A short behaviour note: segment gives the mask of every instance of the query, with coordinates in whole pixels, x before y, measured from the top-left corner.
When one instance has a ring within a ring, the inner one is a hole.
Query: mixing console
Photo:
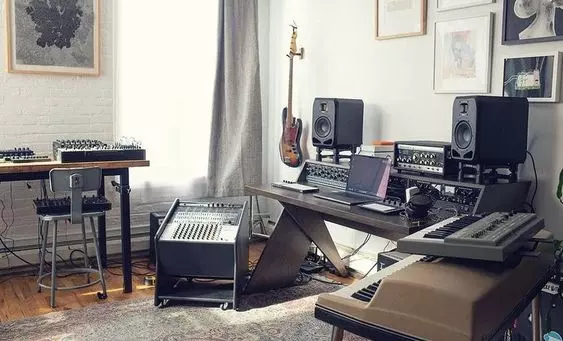
[[[71,205],[70,197],[63,198],[41,199],[36,199],[33,201],[36,207],[36,213],[41,215],[46,214],[70,214],[70,203]],[[82,201],[82,209],[83,213],[92,212],[106,211],[111,209],[111,202],[102,196],[83,196]]]
[[[161,241],[169,240],[186,241],[200,240],[219,241],[234,241],[239,228],[239,221],[243,212],[243,205],[226,203],[193,203],[181,202],[178,207],[173,216],[172,221],[167,224],[160,238]]]

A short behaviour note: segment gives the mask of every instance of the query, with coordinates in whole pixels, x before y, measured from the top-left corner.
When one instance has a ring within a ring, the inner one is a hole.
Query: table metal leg
[[[331,341],[342,341],[343,339],[343,334],[344,330],[342,328],[335,326],[333,326],[332,333]]]
[[[540,296],[538,295],[533,299],[532,304],[532,331],[533,341],[542,341],[543,339],[541,335],[541,328],[540,305]]]
[[[128,293],[132,292],[132,279],[131,248],[131,238],[130,215],[130,197],[129,174],[129,169],[123,169],[120,175],[120,187],[121,231],[122,262],[124,293]]]
[[[252,239],[253,232],[253,197],[251,196],[249,196],[249,235],[249,239]]]
[[[101,262],[103,268],[107,268],[107,249],[106,226],[106,219],[105,215],[103,215],[98,217],[98,233],[99,251]],[[103,177],[102,185],[100,187],[97,192],[98,196],[105,196],[105,177]]]

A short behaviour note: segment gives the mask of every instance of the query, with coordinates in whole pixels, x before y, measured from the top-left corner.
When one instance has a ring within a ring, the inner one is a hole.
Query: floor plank
[[[69,291],[57,291],[56,296],[57,308],[51,309],[49,305],[50,290],[43,288],[41,293],[37,292],[36,276],[18,276],[10,278],[10,276],[0,276],[0,322],[10,321],[44,314],[54,311],[59,311],[84,307],[89,305],[133,299],[144,297],[152,297],[154,293],[154,287],[144,285],[144,274],[155,272],[152,266],[148,267],[148,258],[134,259],[134,271],[139,274],[133,276],[133,293],[124,294],[122,285],[123,279],[119,265],[111,266],[105,273],[106,285],[108,293],[108,299],[100,301],[97,297],[97,292],[102,290],[99,284],[81,289]],[[255,265],[265,245],[265,242],[252,242],[249,251],[249,266]],[[66,286],[71,286],[86,283],[84,274],[57,278],[57,283]],[[329,273],[322,273],[327,277],[337,281],[349,284],[353,282],[354,278],[342,278]],[[50,279],[45,282],[50,284]],[[98,278],[94,274],[92,278]]]

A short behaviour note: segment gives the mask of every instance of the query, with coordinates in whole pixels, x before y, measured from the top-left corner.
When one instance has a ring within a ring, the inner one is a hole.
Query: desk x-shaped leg
[[[307,254],[311,241],[315,244],[334,266],[342,276],[347,276],[347,271],[343,262],[330,235],[326,225],[320,214],[316,212],[282,202],[283,209],[275,228],[266,245],[245,290],[246,293],[264,291],[292,285]]]

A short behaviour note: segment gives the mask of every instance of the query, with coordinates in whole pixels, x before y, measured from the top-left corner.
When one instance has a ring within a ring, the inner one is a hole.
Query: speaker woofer
[[[327,137],[331,132],[332,130],[332,125],[329,119],[325,116],[320,116],[315,122],[314,127],[316,135],[321,138]]]
[[[455,138],[455,143],[458,148],[463,149],[468,148],[471,144],[473,136],[471,125],[466,121],[461,121],[456,125],[454,134]]]

